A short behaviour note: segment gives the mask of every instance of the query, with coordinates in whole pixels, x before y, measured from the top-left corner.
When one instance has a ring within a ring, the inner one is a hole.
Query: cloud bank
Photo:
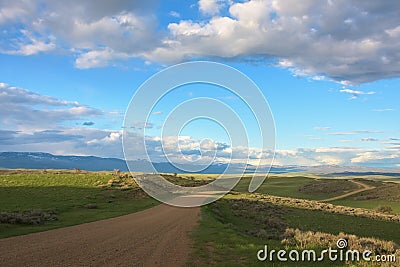
[[[378,1],[371,0],[361,1],[352,0],[344,1],[318,0],[301,1],[289,0],[252,0],[245,2],[202,0],[198,2],[198,14],[192,18],[159,25],[156,14],[156,3],[152,1],[79,1],[75,0],[66,2],[45,0],[33,1],[14,0],[16,1],[0,1],[0,49],[1,53],[28,55],[51,52],[68,52],[75,57],[75,67],[80,68],[103,67],[113,65],[120,61],[137,58],[161,64],[169,64],[197,58],[215,58],[227,60],[249,60],[269,63],[274,62],[278,66],[289,69],[298,75],[306,75],[321,78],[325,77],[339,82],[356,84],[400,76],[400,21],[398,13],[400,2],[396,0]],[[345,91],[355,96],[363,93]]]
[[[0,83],[0,118],[2,125],[0,129],[0,151],[13,151],[46,152],[65,155],[88,155],[123,158],[122,145],[122,130],[97,129],[93,120],[105,118],[110,114],[101,110],[75,102],[38,94],[28,90]],[[143,137],[134,134],[129,137],[132,144],[129,148],[129,155],[135,155],[136,159],[149,159],[155,162],[164,162],[168,159],[177,163],[193,163],[197,164],[213,162],[228,163],[227,162],[256,164],[263,154],[270,158],[274,155],[273,151],[263,151],[259,148],[249,147],[233,147],[229,144],[210,139],[199,140],[190,136],[168,136],[162,140],[157,136],[145,136],[148,156],[135,148],[135,144],[143,141]],[[300,165],[307,166],[330,165],[347,165],[389,167],[396,167],[400,161],[400,138],[394,136],[381,141],[383,148],[375,149],[355,147],[335,147],[303,148],[275,151],[275,165]],[[345,132],[327,132],[326,136],[344,136],[365,135],[381,132],[374,130],[356,130]],[[370,142],[379,143],[379,139],[367,136],[359,139],[349,140],[341,140],[338,142]],[[134,126],[139,129],[156,127],[153,123],[136,122]],[[315,127],[315,131],[329,131],[331,127]]]
[[[86,118],[102,116],[104,111],[74,102],[63,100],[48,96],[44,96],[21,88],[10,86],[4,83],[0,83],[0,119],[3,128],[26,131],[35,130],[41,130],[56,129],[63,125],[66,121],[72,121],[81,120]]]

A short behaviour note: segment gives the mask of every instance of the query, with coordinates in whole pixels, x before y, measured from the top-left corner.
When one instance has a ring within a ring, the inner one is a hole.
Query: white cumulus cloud
[[[253,0],[242,2],[215,0],[199,0],[199,14],[206,14],[197,18],[186,18],[176,22],[158,25],[156,13],[156,5],[154,1],[92,1],[53,1],[47,0],[29,1],[0,1],[0,52],[29,55],[50,52],[69,53],[76,57],[75,65],[79,68],[90,68],[114,65],[116,61],[139,58],[149,62],[168,64],[196,58],[212,58],[216,59],[273,62],[278,66],[289,69],[297,75],[306,75],[316,79],[330,79],[346,84],[355,84],[400,76],[400,22],[398,13],[400,2],[395,0],[381,1],[368,0],[362,1],[351,0],[347,1],[313,0],[307,1],[279,0]],[[354,97],[372,93],[348,89],[342,89]],[[178,14],[171,12],[171,18],[174,22]]]

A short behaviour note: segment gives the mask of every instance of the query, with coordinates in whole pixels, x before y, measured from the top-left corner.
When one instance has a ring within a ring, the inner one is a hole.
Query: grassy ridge
[[[47,210],[55,212],[58,220],[38,225],[0,224],[0,237],[5,237],[33,232],[41,231],[83,223],[117,216],[130,213],[148,208],[158,204],[159,203],[145,194],[134,184],[124,185],[124,187],[115,181],[125,180],[109,172],[100,173],[65,173],[49,172],[45,173],[35,172],[27,173],[6,174],[0,175],[0,212],[15,212],[31,210]]]
[[[283,176],[269,176],[256,192],[262,194],[303,199],[318,200],[322,200],[338,196],[357,189],[356,185],[346,179],[321,179],[299,176],[281,177]],[[331,201],[332,204],[353,207],[357,208],[376,209],[382,206],[390,206],[395,214],[400,214],[400,184],[377,181],[373,181],[364,179],[356,179],[363,183],[377,187],[375,189],[359,193],[340,200]],[[242,178],[233,190],[246,193],[251,179],[250,177]]]
[[[53,229],[88,222],[114,217],[146,209],[159,204],[159,202],[150,197],[142,191],[134,181],[129,173],[109,172],[91,172],[76,170],[0,170],[0,222],[5,216],[15,222],[27,221],[27,224],[13,223],[0,223],[0,234],[0,238]],[[199,175],[180,176],[164,174],[164,178],[172,182],[183,186],[199,186],[207,183],[216,176],[210,175],[205,176]],[[37,225],[30,225],[31,219],[23,217],[27,213],[40,214],[55,214],[57,221],[46,221]],[[21,217],[25,220],[16,220],[14,219]]]
[[[308,177],[298,176],[285,177],[279,176],[269,176],[264,182],[256,191],[258,193],[286,197],[315,200],[321,200],[337,196],[343,194],[356,188],[354,184],[345,180],[323,179],[317,179]],[[242,192],[247,192],[251,177],[244,177],[239,182],[234,189],[235,191]]]
[[[390,222],[339,214],[333,214],[315,210],[307,210],[276,205],[252,199],[250,195],[242,194],[240,197],[229,195],[208,206],[202,207],[202,219],[197,229],[193,234],[195,242],[195,252],[190,260],[200,266],[262,266],[266,264],[257,260],[257,251],[268,245],[269,249],[296,249],[313,248],[319,251],[327,248],[317,242],[324,239],[326,235],[356,235],[356,241],[365,238],[375,247],[382,243],[389,248],[392,241],[400,244],[400,222]],[[312,232],[303,236],[311,237],[316,243],[304,240],[301,248],[295,245],[284,245],[288,229],[298,229],[302,233]],[[275,261],[273,266],[320,266],[324,263],[312,263],[308,262],[301,265],[291,262],[282,263]],[[337,262],[326,262],[331,266],[341,266],[345,263]],[[334,242],[330,245],[335,248]],[[369,243],[364,241],[358,243]]]
[[[296,249],[314,248],[317,252],[327,248],[326,242],[330,240],[329,246],[335,248],[335,242],[341,237],[349,238],[352,249],[364,250],[369,249],[379,254],[390,254],[395,253],[400,260],[400,223],[396,221],[388,221],[373,217],[362,217],[346,212],[340,213],[324,211],[319,208],[302,208],[268,201],[273,197],[263,199],[256,196],[266,196],[291,197],[294,203],[301,203],[301,199],[320,200],[342,195],[350,191],[357,189],[357,185],[345,179],[336,180],[332,179],[318,179],[306,177],[295,177],[274,177],[267,179],[261,187],[255,192],[259,194],[250,194],[246,192],[251,178],[243,178],[234,189],[237,193],[229,194],[223,198],[209,205],[202,207],[202,219],[197,229],[193,234],[196,252],[192,256],[191,261],[201,266],[320,266],[324,265],[335,266],[342,266],[347,264],[342,262],[310,263],[276,262],[258,262],[257,257],[257,251],[267,244],[269,249]],[[376,188],[330,203],[351,207],[360,207],[375,210],[381,206],[390,206],[394,213],[400,214],[400,202],[392,196],[399,196],[400,192],[398,185],[394,184],[370,181],[361,179],[366,184],[375,186]],[[364,263],[359,266],[376,266]],[[393,266],[395,262],[388,265],[377,266]]]
[[[332,204],[339,205],[355,207],[371,209],[375,209],[379,207],[385,206],[389,206],[395,214],[400,214],[400,183],[386,182],[363,180],[359,180],[366,184],[377,187],[374,189],[359,193],[349,197],[331,202]]]

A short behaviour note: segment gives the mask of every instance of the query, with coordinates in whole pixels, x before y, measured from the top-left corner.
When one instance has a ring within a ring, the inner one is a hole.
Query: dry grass
[[[393,214],[393,209],[389,206],[381,206],[376,209],[376,210],[381,213],[392,214]]]
[[[78,174],[76,173],[84,174],[93,173],[93,172],[77,169],[70,170],[66,170],[46,169],[0,169],[0,175],[5,175],[24,174],[73,174]]]
[[[396,228],[390,233],[392,227],[398,227],[397,223],[391,223],[379,221],[384,220],[399,221],[399,217],[392,217],[380,212],[361,209],[355,209],[314,201],[264,195],[233,192],[206,207],[201,224],[201,232],[197,233],[207,265],[236,266],[257,266],[248,255],[254,255],[254,244],[267,244],[275,249],[296,248],[300,251],[306,249],[314,249],[317,253],[329,248],[337,249],[336,242],[341,238],[348,240],[348,249],[362,251],[369,250],[373,253],[371,258],[377,255],[396,255],[397,260],[400,261],[400,249],[397,243],[397,239],[391,236],[397,234]],[[345,262],[351,266],[399,266],[399,261],[396,265],[392,262],[375,264],[375,263],[363,261],[362,255],[359,262]],[[377,221],[346,216],[326,214],[326,212],[378,219]],[[326,255],[326,260],[315,266],[330,266]],[[309,266],[305,263],[298,265],[294,262],[292,266]],[[322,212],[310,212],[303,209],[319,210]],[[322,223],[315,229],[315,223]],[[320,221],[325,215],[329,218]]]
[[[280,205],[297,208],[307,209],[312,210],[317,210],[332,213],[341,214],[360,217],[372,218],[373,219],[400,222],[400,215],[388,214],[377,211],[359,208],[354,208],[342,206],[335,205],[328,203],[324,203],[316,201],[311,200],[297,199],[284,197],[280,197],[254,193],[245,196],[248,198],[252,198],[272,203],[273,204]],[[240,198],[240,194],[236,197]]]
[[[286,213],[284,208],[274,205],[270,203],[250,200],[246,199],[241,199],[237,200],[230,199],[226,200],[226,201],[232,211],[233,215],[240,218],[253,222],[256,226],[256,228],[249,229],[245,229],[244,233],[252,236],[265,238],[270,239],[279,239],[284,232],[287,226],[283,219],[283,217]]]
[[[176,174],[171,174],[173,175],[167,174],[162,174],[160,175],[168,181],[176,185],[178,185],[186,187],[196,187],[208,184],[211,181],[209,180],[196,180],[194,176],[179,176]]]
[[[128,190],[130,189],[139,188],[139,187],[133,178],[129,175],[124,175],[118,174],[116,178],[111,179],[106,182],[108,183],[106,183],[99,181],[96,182],[95,185],[100,187],[107,188],[124,189]]]
[[[31,210],[27,211],[11,212],[1,212],[0,215],[0,223],[13,224],[20,224],[35,225],[42,224],[46,221],[56,221],[57,217],[54,211]]]
[[[94,185],[106,189],[103,193],[111,198],[115,197],[114,193],[113,195],[114,190],[128,191],[130,192],[130,196],[135,199],[139,199],[147,196],[147,195],[138,185],[135,181],[130,175],[131,174],[118,173],[120,174],[116,174],[117,178],[110,179],[106,183],[99,181],[97,181]],[[114,201],[111,199],[107,202],[110,203]]]
[[[359,237],[355,235],[340,233],[336,235],[328,233],[309,231],[302,231],[298,229],[287,228],[283,237],[285,238],[281,242],[286,246],[294,246],[301,249],[305,249],[310,247],[310,245],[314,246],[323,247],[327,247],[336,248],[336,244],[337,240],[342,239],[346,239],[348,243],[348,249],[363,251],[364,250],[369,250],[376,254],[393,254],[397,251],[400,252],[400,247],[392,241],[388,241],[372,238]]]
[[[326,248],[330,247],[334,249],[337,249],[336,241],[340,239],[345,239],[348,243],[347,250],[357,250],[361,253],[366,250],[371,251],[373,256],[378,255],[391,255],[395,254],[397,259],[397,263],[399,263],[400,257],[400,249],[398,245],[391,241],[387,241],[374,238],[369,238],[359,237],[355,235],[340,233],[336,235],[321,232],[305,231],[300,231],[299,229],[287,228],[281,242],[286,248],[291,247],[295,247],[299,249],[308,249],[311,247],[321,247]],[[357,266],[371,266],[371,262],[364,262],[360,261]],[[380,263],[379,266],[396,266],[395,263]],[[349,264],[354,264],[351,262],[346,262]]]
[[[357,185],[350,181],[346,180],[336,180],[331,179],[327,180],[315,180],[312,182],[304,185],[299,188],[299,191],[303,193],[312,194],[341,194],[349,192],[355,190],[359,188]]]
[[[384,200],[389,201],[400,202],[400,184],[394,183],[384,183],[384,184],[374,190],[361,193],[356,197],[353,199],[358,200]]]

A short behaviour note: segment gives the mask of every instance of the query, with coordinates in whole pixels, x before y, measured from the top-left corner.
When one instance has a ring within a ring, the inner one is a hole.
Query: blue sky
[[[122,157],[121,140],[124,113],[132,96],[140,85],[150,77],[167,66],[187,61],[208,60],[224,63],[241,71],[256,83],[268,101],[275,120],[276,132],[276,165],[317,165],[336,164],[381,167],[400,167],[400,50],[400,20],[396,12],[400,7],[399,1],[348,1],[344,3],[325,1],[311,1],[303,2],[262,0],[240,1],[207,0],[191,1],[148,1],[140,3],[129,1],[72,1],[64,4],[46,0],[24,1],[0,1],[0,119],[0,151],[40,151],[58,154],[92,155],[108,157]],[[179,88],[167,96],[156,106],[145,133],[157,151],[162,123],[168,113],[181,102],[196,97],[205,96],[223,101],[237,111],[248,124],[249,135],[255,135],[257,130],[251,122],[251,114],[228,92],[213,86],[193,86]],[[200,140],[210,138],[214,144],[226,144],[216,160],[226,162],[228,152],[234,151],[234,160],[243,161],[239,148],[230,148],[229,138],[221,127],[211,121],[199,120],[184,128],[186,155],[199,148]],[[252,153],[258,154],[259,144],[255,142],[250,145]]]

